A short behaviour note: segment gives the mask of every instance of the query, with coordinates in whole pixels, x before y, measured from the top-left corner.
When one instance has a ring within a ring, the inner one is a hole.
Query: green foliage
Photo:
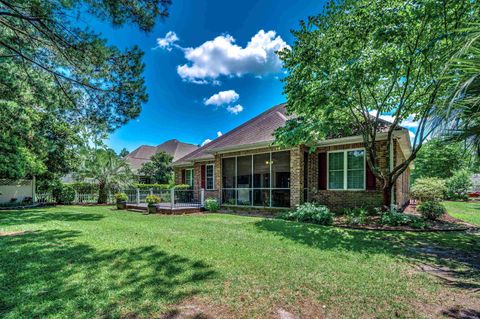
[[[443,198],[445,190],[446,190],[445,183],[443,180],[436,178],[421,178],[416,180],[411,189],[410,193],[412,198],[422,201],[431,201],[440,200]]]
[[[151,206],[157,204],[161,202],[161,198],[159,196],[155,195],[147,195],[145,200],[148,205]]]
[[[99,194],[98,203],[107,203],[108,191],[124,189],[132,185],[133,181],[133,175],[127,162],[119,157],[112,149],[86,149],[82,156],[82,161],[81,165],[78,169],[78,175],[79,179],[88,178],[95,180],[98,185],[98,190]]]
[[[449,69],[453,71],[451,77],[453,81],[450,104],[446,116],[448,116],[451,124],[447,126],[444,133],[449,140],[466,142],[466,144],[477,158],[477,161],[480,160],[480,24],[477,20],[462,31],[467,32],[467,37],[462,48],[457,52],[449,65]]]
[[[466,32],[452,32],[477,20],[480,12],[479,3],[466,0],[446,2],[439,0],[430,0],[411,2],[395,0],[346,0],[329,2],[325,10],[318,16],[309,17],[307,21],[302,21],[298,30],[292,31],[296,41],[292,47],[279,53],[288,74],[284,79],[284,93],[287,97],[287,111],[297,116],[288,121],[287,125],[276,132],[276,144],[287,146],[302,144],[317,146],[319,141],[326,138],[349,135],[359,135],[363,137],[368,161],[376,178],[387,182],[384,188],[385,194],[413,159],[435,125],[429,120],[439,106],[447,102],[448,81],[445,77],[445,66],[454,52],[462,45]],[[393,169],[380,169],[380,155],[376,150],[379,130],[392,135],[396,125],[386,127],[379,115],[391,115],[395,124],[399,124],[411,117],[419,124],[411,155],[404,161],[399,161]]]
[[[173,157],[165,152],[161,151],[152,156],[149,162],[144,163],[139,170],[137,174],[148,177],[156,183],[163,184],[168,183],[171,179],[172,174],[173,170],[171,166],[172,161]]]
[[[86,139],[112,130],[138,116],[142,105],[148,98],[142,73],[144,68],[142,61],[143,52],[137,47],[120,49],[107,43],[93,28],[80,26],[77,20],[87,20],[90,14],[118,26],[128,23],[134,23],[147,32],[152,29],[156,20],[166,17],[170,0],[127,1],[91,0],[60,1],[52,0],[13,0],[0,2],[0,58],[0,124],[0,176],[11,178],[20,178],[30,175],[68,173],[74,166],[76,150]]]
[[[118,156],[119,154],[119,157],[123,158],[127,156],[130,152],[125,148],[124,148],[119,152]]]
[[[346,217],[347,223],[347,224],[352,225],[361,225],[366,223],[367,217],[369,214],[368,210],[364,208],[352,208],[350,209],[345,209],[343,212]]]
[[[145,184],[135,183],[134,182],[133,187],[143,189],[147,189],[154,188],[162,190],[168,190],[173,188],[176,189],[180,190],[184,189],[184,190],[192,188],[187,184],[179,184],[175,185],[169,184]]]
[[[98,192],[99,186],[98,188],[98,184],[94,183],[82,182],[75,182],[71,183],[64,183],[73,187],[77,192],[78,193],[85,193],[87,194],[94,193]]]
[[[207,198],[205,201],[204,206],[206,210],[211,212],[215,212],[219,210],[220,206],[218,202],[215,198]]]
[[[384,225],[395,226],[403,226],[410,225],[412,222],[412,217],[403,213],[395,212],[396,211],[392,211],[390,212],[386,212],[381,215],[380,223]]]
[[[417,209],[422,215],[425,219],[431,220],[435,220],[442,216],[447,212],[445,207],[440,203],[436,201],[425,201],[420,204],[417,208]]]
[[[300,205],[294,210],[279,214],[277,218],[288,220],[311,223],[322,225],[333,225],[333,215],[327,207],[322,205],[318,205],[313,203],[305,203]]]
[[[57,203],[62,204],[67,204],[65,205],[71,204],[74,202],[75,198],[75,190],[71,185],[63,184],[65,185],[61,185],[54,189],[55,190],[51,193],[55,198]]]
[[[455,172],[453,176],[446,180],[446,198],[452,200],[467,200],[468,198],[467,192],[473,185],[471,178],[471,173],[466,170],[462,170]]]
[[[451,177],[458,170],[468,167],[471,161],[469,155],[462,144],[463,143],[447,141],[439,138],[435,138],[425,143],[418,153],[415,162],[415,167],[411,174],[413,180],[426,177],[434,177],[444,179]]]
[[[116,193],[115,196],[117,202],[124,202],[128,200],[128,197],[126,193],[122,192],[120,193]]]

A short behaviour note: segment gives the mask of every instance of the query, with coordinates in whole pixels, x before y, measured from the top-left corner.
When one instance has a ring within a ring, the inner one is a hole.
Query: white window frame
[[[191,187],[193,188],[194,186],[194,169],[192,168],[189,168],[185,169],[185,180],[186,184],[187,184]],[[190,171],[191,177],[191,183],[192,184],[188,183],[188,178],[187,176],[189,171]]]
[[[215,190],[215,164],[206,164],[205,167],[205,189],[208,190]],[[208,170],[208,166],[211,166],[212,168],[212,188],[208,188],[208,173],[207,175]]]
[[[366,190],[366,155],[365,148],[355,148],[353,149],[345,149],[341,150],[329,151],[327,153],[327,190],[338,191],[362,191]],[[353,151],[363,151],[364,153],[363,174],[364,172],[363,184],[363,188],[348,188],[348,153]],[[330,174],[329,161],[329,153],[344,153],[343,160],[344,160],[343,177],[343,188],[338,189],[334,188],[330,188],[329,178]]]

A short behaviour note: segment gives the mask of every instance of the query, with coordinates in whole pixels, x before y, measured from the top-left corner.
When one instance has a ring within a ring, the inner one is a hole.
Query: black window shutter
[[[367,162],[366,165],[366,189],[369,190],[376,190],[376,178]]]
[[[325,153],[319,153],[318,156],[318,189],[321,190],[326,190],[327,188],[327,157],[326,159],[327,154]]]

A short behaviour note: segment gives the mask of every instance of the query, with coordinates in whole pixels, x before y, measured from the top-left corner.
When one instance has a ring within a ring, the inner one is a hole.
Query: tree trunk
[[[391,199],[392,189],[392,185],[388,184],[383,186],[383,208],[388,211],[390,210],[391,206]]]
[[[107,203],[107,198],[108,196],[106,188],[104,183],[99,183],[99,191],[98,204],[103,204]]]

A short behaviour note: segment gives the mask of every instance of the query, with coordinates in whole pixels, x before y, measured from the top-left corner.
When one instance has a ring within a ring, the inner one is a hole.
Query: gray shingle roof
[[[257,116],[201,147],[175,162],[174,165],[181,165],[188,164],[191,160],[208,159],[212,159],[215,157],[210,153],[225,149],[243,146],[254,145],[262,143],[269,143],[274,141],[273,134],[277,128],[284,126],[289,117],[286,112],[285,104],[280,104],[269,109]]]
[[[129,164],[131,168],[135,173],[144,163],[149,162],[152,156],[160,151],[163,151],[173,156],[173,162],[181,158],[195,150],[198,149],[199,146],[193,144],[185,143],[179,141],[175,139],[165,141],[165,142],[156,146],[143,145],[139,147],[127,155],[125,159]]]

